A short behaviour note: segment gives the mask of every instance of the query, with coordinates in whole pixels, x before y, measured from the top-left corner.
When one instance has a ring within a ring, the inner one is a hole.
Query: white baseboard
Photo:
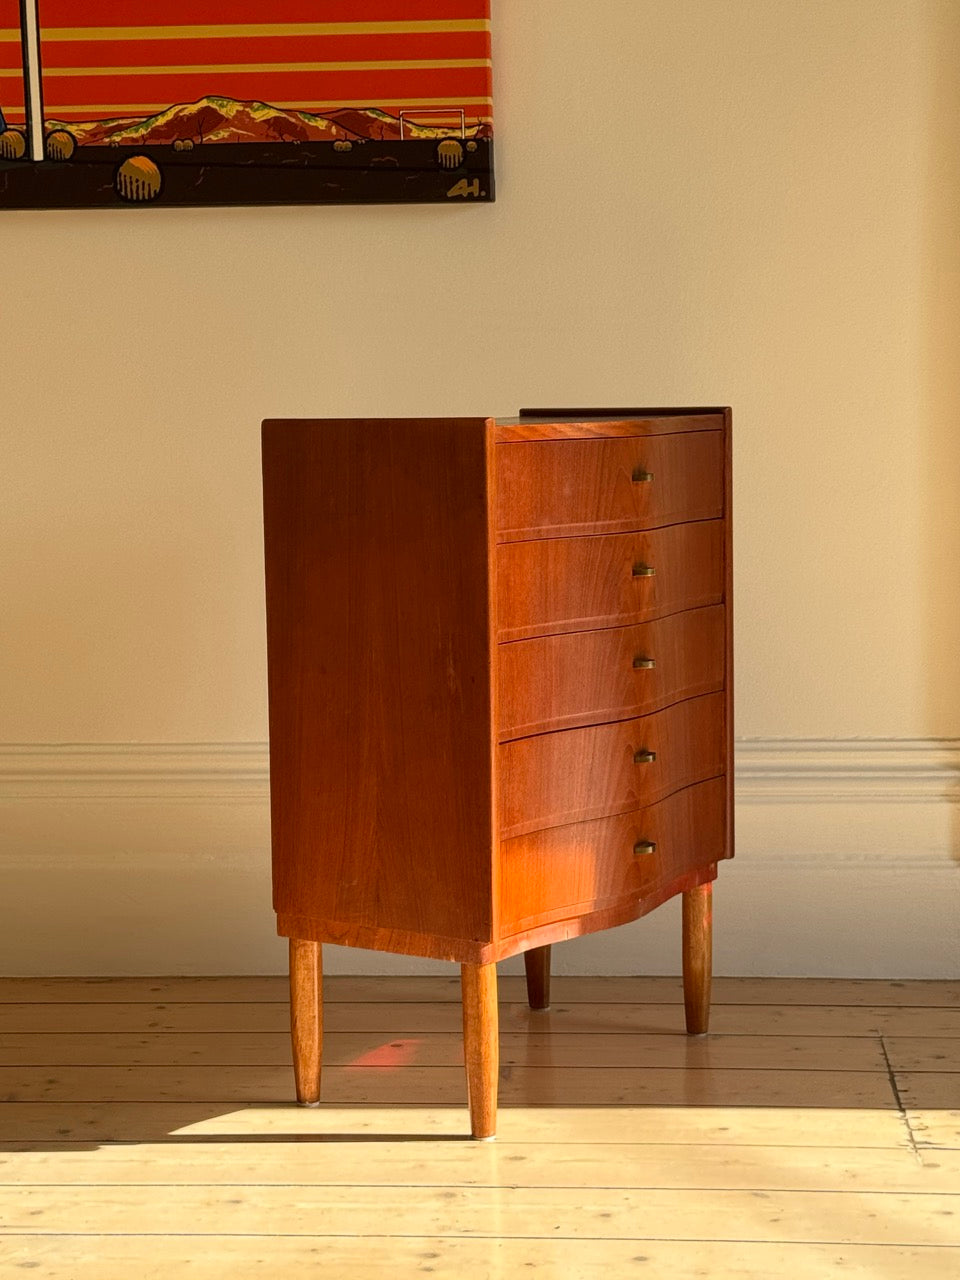
[[[154,744],[12,745],[0,747],[0,974],[266,973],[283,970],[286,945],[274,935],[269,872],[268,759],[264,744]],[[747,740],[737,746],[737,858],[721,869],[716,893],[715,972],[731,974],[908,977],[957,977],[960,967],[960,740]],[[555,969],[567,973],[677,972],[679,940],[677,903],[670,903],[643,921],[556,947]],[[436,972],[445,966],[375,953],[329,947],[328,972]]]

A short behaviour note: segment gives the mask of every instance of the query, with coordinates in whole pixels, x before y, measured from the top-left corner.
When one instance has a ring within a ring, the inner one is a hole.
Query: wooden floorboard
[[[882,1071],[886,1062],[879,1038],[725,1035],[691,1038],[679,1035],[531,1032],[504,1032],[500,1040],[500,1065],[535,1067],[616,1067],[704,1069]],[[7,1033],[0,1041],[0,1063],[4,1066],[102,1066],[117,1065],[290,1066],[290,1045],[288,1033],[188,1033],[152,1036],[142,1033]],[[336,1032],[325,1035],[323,1054],[326,1066],[368,1066],[389,1069],[404,1066],[462,1066],[463,1060],[462,1035],[451,1032],[418,1034],[389,1039],[372,1032]],[[925,1041],[910,1040],[904,1063],[910,1070]]]
[[[324,1101],[317,1109],[302,1109],[293,1104],[252,1105],[157,1102],[145,1103],[11,1103],[0,1105],[0,1148],[56,1141],[64,1146],[166,1142],[186,1147],[227,1138],[238,1144],[316,1142],[339,1147],[354,1142],[432,1139],[460,1142],[468,1132],[465,1095],[454,1105],[339,1105]],[[910,1133],[901,1113],[895,1108],[833,1108],[670,1106],[607,1106],[592,1107],[544,1106],[530,1107],[500,1106],[497,1134],[503,1141],[632,1144],[653,1142],[875,1148],[911,1147]]]
[[[960,1109],[960,1070],[952,1072],[895,1072],[895,1078],[899,1094],[904,1106],[911,1109]]]
[[[960,1150],[960,1108],[953,1109],[940,1107],[922,1108],[907,1105],[905,1115],[917,1147],[950,1150]]]
[[[554,1068],[501,1066],[499,1095],[502,1105],[547,1106],[594,1105],[860,1107],[877,1108],[897,1106],[886,1071],[766,1070],[611,1067]],[[288,1067],[249,1067],[63,1066],[46,1068],[0,1067],[0,1102],[94,1101],[277,1102],[289,1093]],[[323,1097],[332,1103],[454,1104],[463,1097],[464,1077],[460,1067],[328,1067],[323,1072]]]
[[[0,978],[0,1002],[116,1003],[121,1002],[283,1002],[287,999],[287,977],[278,975],[249,977]],[[712,1004],[821,1005],[839,1006],[860,1005],[907,1007],[960,1007],[960,981],[912,980],[734,978],[718,977],[713,980]],[[324,978],[324,999],[328,1002],[460,1002],[460,979],[451,965],[451,975],[407,978],[335,976]],[[555,1001],[628,1004],[660,1003],[683,998],[679,977],[587,977],[554,975],[551,987]],[[520,975],[499,976],[500,1000],[517,1002],[525,1000],[525,979]]]
[[[960,1273],[960,983],[723,979],[716,984],[711,1037],[684,1037],[680,985],[675,978],[554,978],[553,1009],[535,1014],[524,1003],[522,979],[501,979],[501,1110],[496,1144],[468,1141],[457,981],[452,978],[328,980],[323,1104],[314,1110],[292,1105],[285,980],[271,977],[0,980],[0,1276],[29,1273],[50,1280],[146,1280],[274,1277],[307,1268],[337,1277],[437,1275],[496,1280],[532,1272],[549,1280],[646,1275],[652,1278],[933,1280]]]
[[[778,1276],[794,1280],[947,1280],[955,1260],[953,1249],[940,1247],[762,1243],[747,1241],[669,1241],[638,1237],[627,1240],[574,1240],[555,1234],[550,1238],[500,1239],[457,1239],[448,1235],[395,1237],[373,1234],[350,1238],[185,1236],[14,1236],[7,1243],[13,1275],[30,1274],[38,1280],[127,1280],[132,1272],[140,1280],[160,1280],[187,1275],[193,1280],[276,1280],[277,1276],[315,1275],[356,1280],[432,1276],[436,1280],[506,1280],[530,1274],[541,1280],[618,1280],[622,1277],[680,1280],[768,1280]]]
[[[602,1187],[802,1191],[935,1192],[950,1194],[960,1192],[960,1152],[916,1153],[906,1147],[880,1148],[811,1147],[692,1142],[566,1143],[543,1124],[541,1142],[500,1140],[491,1144],[386,1139],[375,1142],[234,1142],[118,1144],[67,1149],[57,1144],[38,1144],[18,1150],[0,1150],[0,1185],[248,1186],[263,1185],[447,1186]]]
[[[55,1186],[0,1188],[0,1220],[10,1232],[81,1234],[95,1228],[104,1234],[172,1233],[180,1229],[195,1235],[245,1234],[255,1236],[361,1236],[375,1225],[377,1233],[396,1236],[550,1237],[560,1230],[569,1239],[696,1239],[804,1242],[815,1231],[820,1241],[844,1244],[928,1245],[960,1247],[960,1194],[883,1192],[740,1190],[688,1188],[558,1187],[378,1186],[375,1199],[364,1185],[165,1186],[161,1197],[154,1185],[86,1184],[81,1187]]]
[[[288,1032],[288,1016],[285,1002],[205,1002],[37,1003],[19,1002],[0,1003],[0,1038],[9,1033],[140,1032],[151,1034],[193,1032]],[[908,1037],[929,1036],[960,1039],[960,1009],[946,1007],[824,1006],[737,1004],[714,1007],[709,1027],[716,1034],[778,1036],[876,1037],[881,1034]],[[589,1034],[683,1034],[684,1020],[682,1003],[651,1004],[570,1002],[565,1004],[556,1000],[550,1010],[535,1013],[524,1003],[501,1002],[500,1021],[502,1031],[558,1031]],[[438,1032],[459,1034],[463,1025],[459,1005],[449,1002],[381,1002],[332,1003],[325,1011],[325,1029],[330,1032],[366,1032],[397,1036]]]
[[[892,1068],[897,1071],[910,1072],[960,1072],[960,1042],[955,1038],[931,1036],[915,1037],[884,1036],[883,1043]]]

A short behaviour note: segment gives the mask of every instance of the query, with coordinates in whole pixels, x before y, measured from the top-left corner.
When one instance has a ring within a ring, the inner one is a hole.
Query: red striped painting
[[[0,208],[166,204],[330,203],[440,200],[460,203],[493,199],[493,148],[489,0],[158,0],[0,0]]]

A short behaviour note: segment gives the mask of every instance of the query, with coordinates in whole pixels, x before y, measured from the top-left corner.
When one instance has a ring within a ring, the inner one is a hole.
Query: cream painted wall
[[[0,214],[2,488],[0,737],[10,744],[262,743],[266,736],[258,432],[262,416],[511,412],[522,403],[730,403],[735,409],[738,733],[747,739],[960,739],[960,150],[960,4],[940,0],[494,0],[499,202],[483,207],[201,209]],[[68,815],[56,837],[17,810],[5,846],[13,860],[70,848]],[[944,859],[954,858],[953,810],[940,838]],[[248,857],[263,858],[261,813]],[[123,848],[137,848],[136,822],[124,825]],[[97,952],[99,969],[124,966]]]

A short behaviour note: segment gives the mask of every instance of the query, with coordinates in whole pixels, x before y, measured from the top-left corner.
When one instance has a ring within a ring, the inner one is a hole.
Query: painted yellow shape
[[[45,82],[55,78],[129,75],[146,76],[177,74],[200,74],[209,75],[233,73],[380,71],[489,68],[492,64],[489,59],[459,60],[413,60],[354,62],[255,63],[143,66],[117,66],[48,68],[44,73]],[[21,73],[14,69],[0,69],[0,76],[19,77]]]
[[[367,22],[295,24],[236,24],[170,26],[47,28],[43,30],[43,41],[103,41],[223,38],[275,36],[324,36],[370,34],[414,34],[480,32],[490,30],[489,20],[475,20]],[[19,28],[0,28],[0,42],[20,42]]]

